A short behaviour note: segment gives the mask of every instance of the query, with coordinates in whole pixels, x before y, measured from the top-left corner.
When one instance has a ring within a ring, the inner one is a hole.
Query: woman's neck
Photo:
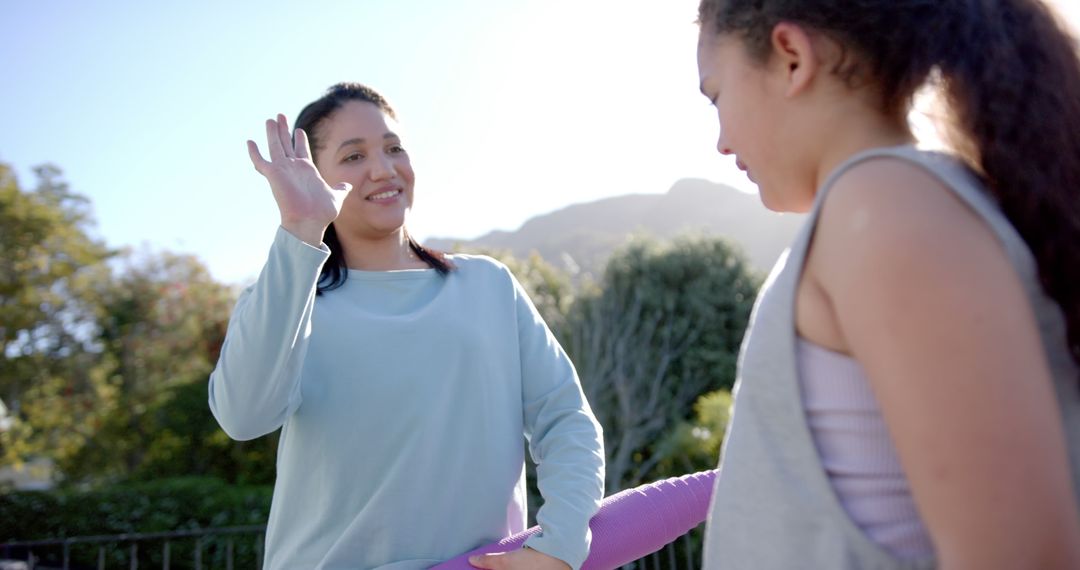
[[[429,267],[423,260],[419,259],[409,245],[406,233],[403,228],[387,235],[376,237],[339,232],[338,237],[343,248],[346,265],[349,269],[372,271],[387,271],[409,269],[421,269]]]
[[[821,150],[815,188],[819,188],[828,176],[846,160],[863,151],[876,148],[914,144],[916,140],[906,122],[906,117],[893,118],[874,112],[868,112],[864,109],[850,109],[846,111],[846,121],[837,121],[834,125],[847,125],[847,128],[834,129],[828,138],[833,142]]]

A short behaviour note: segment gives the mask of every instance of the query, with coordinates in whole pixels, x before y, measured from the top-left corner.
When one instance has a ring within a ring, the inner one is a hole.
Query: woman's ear
[[[781,22],[774,27],[771,36],[773,65],[775,70],[783,76],[785,97],[792,97],[807,90],[814,80],[822,64],[820,56],[815,49],[815,42],[804,27],[788,22]]]

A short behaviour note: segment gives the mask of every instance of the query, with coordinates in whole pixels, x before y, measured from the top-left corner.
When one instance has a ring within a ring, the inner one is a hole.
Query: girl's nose
[[[720,154],[725,155],[730,155],[734,153],[730,146],[729,147],[723,136],[724,134],[722,130],[718,137],[717,144],[717,149]]]

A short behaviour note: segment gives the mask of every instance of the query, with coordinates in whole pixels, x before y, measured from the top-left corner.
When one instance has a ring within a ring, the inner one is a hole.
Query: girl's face
[[[345,200],[335,225],[339,232],[357,233],[363,236],[377,239],[400,231],[413,201],[414,174],[407,154],[398,135],[392,128],[396,123],[374,104],[363,101],[348,101],[326,118],[320,128],[320,148],[314,154],[321,175],[330,186],[346,181],[354,188]]]
[[[749,179],[758,185],[761,199],[766,207],[775,211],[805,211],[812,202],[812,187],[807,195],[805,184],[799,183],[798,153],[795,145],[799,140],[798,123],[790,114],[791,110],[785,95],[784,71],[775,60],[763,64],[753,61],[738,37],[712,33],[703,25],[699,41],[697,57],[702,92],[716,107],[720,128],[717,149],[722,154],[735,156],[738,167],[746,172]]]

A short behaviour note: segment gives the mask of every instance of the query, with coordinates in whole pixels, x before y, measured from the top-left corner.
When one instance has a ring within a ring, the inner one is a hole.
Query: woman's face
[[[363,101],[348,101],[326,118],[319,127],[320,148],[315,153],[315,160],[321,174],[330,186],[346,181],[354,188],[345,200],[335,225],[339,232],[352,233],[375,239],[400,231],[413,201],[414,175],[409,158],[398,135],[391,127],[397,124],[374,104]]]
[[[714,104],[721,128],[716,147],[722,155],[735,155],[738,167],[746,172],[749,179],[758,185],[761,199],[765,206],[774,211],[801,211],[806,209],[806,197],[799,191],[802,186],[795,179],[798,152],[794,145],[799,135],[793,131],[795,121],[788,121],[788,106],[783,95],[783,86],[772,66],[753,61],[739,38],[724,34],[716,35],[703,26],[699,41],[697,57],[702,92]]]

